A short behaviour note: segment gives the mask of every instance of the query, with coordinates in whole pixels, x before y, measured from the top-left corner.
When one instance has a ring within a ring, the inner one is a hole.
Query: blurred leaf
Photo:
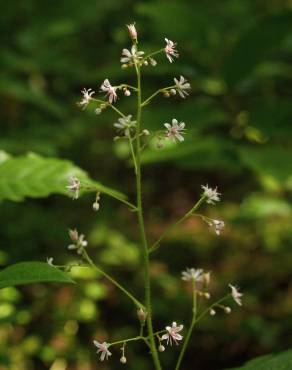
[[[28,284],[44,282],[74,283],[74,281],[65,273],[56,268],[51,266],[46,263],[40,262],[22,262],[10,266],[0,271],[0,288],[5,288],[5,287]]]
[[[28,155],[24,156],[8,158],[0,163],[0,200],[6,199],[14,201],[20,201],[27,197],[31,197],[36,198],[49,196],[51,194],[60,194],[67,195],[66,186],[68,182],[68,178],[73,175],[78,177],[81,181],[94,186],[97,190],[115,198],[122,199],[126,198],[124,195],[116,191],[90,179],[85,172],[67,160],[62,160],[55,158],[44,158],[30,152]]]
[[[223,64],[222,73],[225,80],[229,86],[233,86],[248,76],[260,62],[265,61],[267,57],[271,56],[274,50],[281,47],[282,43],[292,32],[292,12],[284,14],[268,17],[261,20],[248,30],[240,37]]]
[[[266,174],[273,177],[283,185],[287,185],[291,180],[292,174],[291,162],[289,158],[291,159],[292,155],[291,149],[277,145],[270,146],[266,145],[262,145],[257,147],[244,147],[240,148],[240,153],[243,163],[256,172],[262,174]]]
[[[291,350],[275,355],[268,355],[260,357],[250,361],[245,365],[243,367],[228,369],[231,370],[291,370],[292,366],[292,350]]]

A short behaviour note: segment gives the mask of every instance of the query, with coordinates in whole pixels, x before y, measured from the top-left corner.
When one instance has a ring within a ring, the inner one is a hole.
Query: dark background
[[[229,282],[238,284],[244,293],[244,307],[234,307],[230,316],[221,313],[200,323],[194,335],[182,369],[215,370],[238,366],[258,355],[284,350],[291,346],[292,287],[291,282],[291,203],[292,177],[291,161],[292,23],[292,2],[287,0],[165,1],[70,0],[47,1],[28,0],[4,2],[1,17],[1,77],[0,82],[1,126],[0,149],[14,155],[35,152],[43,156],[67,158],[89,172],[92,178],[134,196],[134,185],[127,146],[120,142],[113,142],[115,117],[110,111],[96,117],[93,104],[82,112],[76,105],[83,87],[97,89],[106,77],[115,84],[124,82],[135,83],[133,70],[121,71],[119,60],[122,48],[131,45],[124,24],[136,21],[142,50],[149,51],[164,47],[164,36],[177,42],[181,57],[171,65],[162,55],[156,68],[145,68],[143,87],[146,96],[158,88],[169,85],[173,77],[182,74],[192,83],[192,93],[187,100],[157,98],[150,109],[145,109],[144,128],[157,129],[174,117],[187,122],[186,142],[160,151],[154,148],[144,154],[144,194],[147,230],[151,241],[158,237],[168,224],[184,214],[199,196],[201,183],[219,187],[223,201],[215,207],[204,207],[203,212],[211,217],[226,220],[226,231],[218,238],[198,218],[191,219],[173,232],[153,256],[151,271],[153,282],[154,320],[157,330],[175,320],[187,325],[191,308],[189,291],[180,280],[180,272],[187,267],[201,267],[212,271],[211,295],[215,297],[225,294]],[[137,333],[138,326],[133,305],[106,281],[85,269],[75,269],[72,274],[80,283],[75,287],[40,285],[3,289],[0,293],[0,369],[23,370],[87,370],[101,368],[91,339],[118,340]],[[101,209],[97,214],[92,211],[92,197],[86,196],[74,202],[60,196],[28,201],[20,203],[2,202],[0,215],[1,231],[0,262],[2,266],[24,260],[43,260],[51,255],[60,264],[75,260],[67,250],[67,229],[75,226],[88,236],[90,255],[140,297],[143,277],[140,265],[138,237],[134,216],[123,206],[105,196],[101,200]],[[150,357],[141,344],[127,346],[128,369],[151,369]],[[173,368],[179,350],[170,347],[161,357],[166,369]],[[104,368],[117,369],[124,365],[119,364],[120,351],[118,347]],[[130,98],[120,98],[120,108],[130,112],[134,103]]]

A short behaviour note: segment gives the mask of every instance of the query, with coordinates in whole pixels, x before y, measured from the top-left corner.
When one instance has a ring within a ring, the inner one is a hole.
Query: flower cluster
[[[125,136],[130,136],[131,130],[134,130],[136,125],[136,121],[132,120],[132,115],[130,115],[123,117],[119,118],[117,123],[114,123],[114,127],[117,128],[119,133],[121,133]]]
[[[68,183],[67,187],[66,187],[73,199],[78,199],[80,190],[81,188],[81,183],[79,179],[75,176],[70,176],[69,181],[69,185]]]
[[[78,231],[75,229],[71,230],[70,228],[69,232],[69,236],[72,242],[68,247],[69,250],[76,250],[77,252],[77,254],[82,255],[84,249],[88,244],[89,243],[85,240],[85,236],[82,234],[79,235]]]
[[[201,186],[204,191],[203,194],[206,199],[206,202],[209,204],[215,204],[215,202],[219,202],[220,200],[220,196],[221,194],[217,192],[217,187],[214,189],[208,187],[208,185],[204,186],[203,185]]]

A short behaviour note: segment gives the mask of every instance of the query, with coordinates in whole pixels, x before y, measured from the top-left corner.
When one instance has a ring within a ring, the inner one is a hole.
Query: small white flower
[[[81,183],[79,179],[75,176],[71,176],[68,181],[69,181],[69,185],[66,186],[66,187],[71,194],[72,198],[74,199],[78,199],[79,195],[79,192],[81,187]]]
[[[136,44],[131,47],[131,51],[130,51],[127,49],[123,49],[122,52],[122,56],[120,60],[122,64],[132,64],[138,61],[143,58],[144,53],[143,51],[139,51],[138,52]]]
[[[125,356],[123,356],[120,358],[120,362],[123,364],[126,364],[127,360]]]
[[[85,109],[89,103],[92,98],[90,97],[96,92],[91,89],[92,88],[88,89],[84,88],[81,92],[83,96],[81,101],[77,103],[79,104],[78,105],[82,107],[82,109]]]
[[[214,226],[215,230],[215,233],[218,235],[220,235],[225,226],[225,225],[224,221],[220,220],[218,220],[214,219],[214,221],[213,219],[211,225]]]
[[[129,136],[130,134],[131,129],[132,129],[135,127],[136,123],[136,121],[131,121],[132,115],[128,115],[128,116],[119,118],[117,123],[114,123],[114,127],[115,127],[120,131],[126,136]]]
[[[181,75],[179,80],[175,78],[174,79],[176,89],[179,94],[182,98],[185,98],[185,96],[189,95],[187,91],[185,90],[189,90],[191,87],[187,80],[182,76]]]
[[[175,143],[177,139],[180,142],[184,141],[183,135],[185,130],[185,123],[183,122],[177,123],[179,122],[175,119],[172,119],[172,124],[166,123],[163,125],[165,126],[167,130],[166,133],[166,137],[172,139]]]
[[[53,267],[54,267],[53,261],[53,257],[47,257],[47,261],[46,259],[47,263],[48,264]]]
[[[109,100],[110,105],[111,104],[117,100],[117,97],[116,88],[111,85],[108,79],[105,79],[100,88],[101,91],[106,92]]]
[[[135,25],[135,23],[127,25],[126,25],[128,29],[130,36],[131,37],[133,41],[137,41],[137,36],[138,38],[137,31]]]
[[[78,231],[75,229],[73,230],[69,230],[69,236],[73,244],[70,244],[68,247],[69,250],[76,250],[77,252],[77,254],[81,255],[83,251],[83,250],[88,244],[89,243],[85,240],[85,236],[82,234],[79,235]]]
[[[161,339],[163,340],[167,340],[167,346],[168,344],[172,345],[172,340],[176,343],[174,344],[178,344],[177,341],[181,341],[183,338],[183,336],[177,333],[179,332],[183,329],[183,325],[179,325],[178,327],[176,322],[174,322],[173,321],[172,326],[167,326],[166,329],[167,333],[162,336]]]
[[[231,294],[234,300],[238,305],[242,306],[242,303],[241,298],[243,295],[243,294],[239,292],[239,288],[235,286],[234,286],[231,284],[229,284],[229,286],[231,289]]]
[[[174,42],[166,38],[165,37],[166,45],[164,51],[165,49],[166,56],[170,63],[174,62],[173,61],[173,57],[179,58],[179,53],[175,50],[177,43]]]
[[[97,353],[100,353],[100,359],[101,361],[108,360],[108,357],[112,355],[112,353],[107,349],[109,348],[109,344],[106,342],[101,343],[95,340],[93,342],[96,347],[98,348]]]
[[[159,353],[160,352],[164,352],[165,350],[165,348],[161,343],[158,348]]]
[[[202,269],[187,268],[186,270],[182,272],[182,280],[187,281],[200,282],[204,280],[204,270]]]
[[[204,190],[204,194],[203,195],[207,198],[206,202],[209,204],[216,204],[213,202],[220,201],[220,197],[219,197],[221,194],[217,192],[217,187],[214,189],[208,187],[208,185],[204,186],[202,184],[201,188]]]

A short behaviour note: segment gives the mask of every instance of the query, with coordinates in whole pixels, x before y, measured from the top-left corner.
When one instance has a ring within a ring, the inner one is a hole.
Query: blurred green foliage
[[[217,185],[224,196],[219,206],[202,210],[212,217],[224,219],[227,225],[225,233],[218,239],[198,219],[192,219],[171,234],[153,258],[151,267],[155,310],[155,325],[161,327],[174,320],[189,323],[190,295],[179,279],[181,270],[187,266],[202,267],[213,271],[212,295],[222,294],[228,282],[238,283],[244,292],[244,307],[228,316],[218,315],[202,323],[195,334],[183,368],[216,370],[237,366],[258,355],[290,348],[292,325],[290,318],[292,308],[291,257],[292,119],[291,93],[292,89],[292,6],[290,0],[235,0],[199,2],[186,0],[102,1],[53,0],[49,2],[28,0],[20,2],[6,2],[1,19],[1,77],[0,82],[1,126],[0,149],[12,155],[23,155],[31,151],[43,156],[68,159],[89,173],[93,179],[133,196],[134,192],[132,170],[128,160],[128,148],[112,140],[114,115],[109,112],[96,117],[93,105],[82,111],[75,106],[82,87],[92,87],[95,91],[106,77],[116,84],[123,82],[134,83],[133,74],[120,69],[119,59],[122,48],[130,44],[124,24],[136,21],[144,51],[160,48],[167,37],[177,42],[181,58],[171,65],[162,56],[156,68],[145,69],[144,86],[145,96],[181,74],[192,83],[192,94],[187,100],[156,98],[151,109],[145,107],[144,124],[149,129],[156,129],[173,117],[183,120],[187,126],[186,141],[181,145],[168,147],[160,151],[153,147],[144,153],[144,197],[149,238],[154,241],[169,223],[184,213],[198,196],[201,184]],[[23,370],[100,369],[92,342],[93,337],[111,340],[136,334],[138,328],[133,307],[120,293],[89,269],[77,268],[72,270],[72,277],[81,283],[76,286],[56,286],[36,285],[19,288],[6,288],[0,291],[0,369]],[[51,256],[61,264],[75,259],[66,251],[68,227],[76,227],[88,235],[91,255],[141,297],[143,273],[139,267],[139,242],[133,214],[113,200],[103,196],[101,209],[96,215],[91,208],[94,199],[88,194],[77,202],[55,195],[49,198],[16,203],[5,201],[1,202],[1,266],[27,260],[43,260]],[[130,369],[148,370],[152,367],[143,347],[128,346],[128,365]],[[174,348],[161,355],[166,368],[172,368],[178,350]],[[105,368],[120,369],[118,350]],[[131,111],[130,99],[120,99],[119,104],[126,111]]]

